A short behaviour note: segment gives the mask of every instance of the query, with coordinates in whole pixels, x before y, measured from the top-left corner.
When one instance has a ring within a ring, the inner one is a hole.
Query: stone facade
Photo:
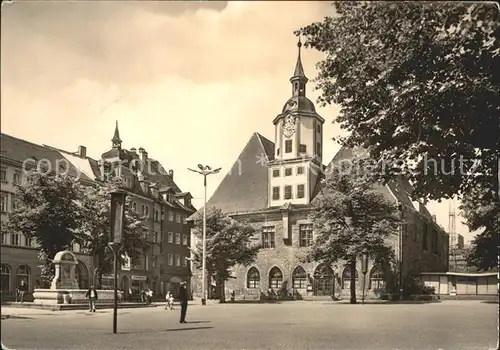
[[[291,236],[291,243],[286,237],[282,212],[262,214],[233,215],[233,218],[249,220],[260,236],[264,227],[274,227],[275,237],[275,248],[263,248],[259,253],[255,263],[249,266],[237,266],[233,272],[234,279],[230,279],[226,284],[226,296],[234,291],[237,299],[250,299],[262,295],[267,297],[270,286],[270,273],[272,269],[277,267],[283,275],[282,284],[286,285],[287,293],[292,293],[293,288],[304,298],[326,295],[347,298],[350,294],[349,278],[346,274],[348,270],[344,263],[330,266],[332,275],[326,278],[330,278],[331,287],[323,290],[318,286],[317,273],[321,264],[317,262],[303,263],[303,259],[307,254],[307,247],[300,247],[300,225],[311,223],[308,217],[308,209],[288,214]],[[399,253],[399,237],[395,236],[388,239],[388,243],[395,251],[398,261],[402,259],[403,278],[422,272],[441,272],[447,270],[447,234],[432,221],[415,211],[408,208],[404,211],[405,219],[408,223],[402,230],[403,238],[403,247],[402,254]],[[375,287],[387,283],[387,278],[380,282],[374,273],[378,268],[369,260],[365,283],[365,294],[367,298],[379,298],[382,292]],[[298,267],[302,267],[307,275],[306,288],[294,288],[294,272]],[[258,292],[253,288],[249,288],[248,281],[248,274],[251,269],[257,269],[260,277]],[[356,284],[356,295],[361,298],[363,291],[363,276],[361,270],[361,261],[359,260],[356,267],[358,276]],[[428,227],[428,232],[435,232],[437,239],[435,250],[431,245],[432,234],[427,234],[427,249],[424,249],[424,239],[423,228],[426,223]]]

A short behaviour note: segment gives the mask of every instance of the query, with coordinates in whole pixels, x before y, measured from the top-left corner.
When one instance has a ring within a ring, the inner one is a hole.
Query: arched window
[[[283,275],[281,270],[277,267],[276,266],[271,269],[271,270],[269,274],[269,288],[271,288],[275,290],[280,290],[282,286],[283,279]]]
[[[331,267],[325,264],[321,264],[316,267],[314,272],[314,276],[313,295],[320,296],[325,296],[333,294],[334,273]]]
[[[10,280],[11,274],[11,270],[9,266],[7,265],[2,264],[1,267],[1,289],[2,293],[8,293],[11,291]]]
[[[247,288],[251,289],[255,289],[260,287],[260,274],[258,270],[254,267],[251,267],[247,274]]]
[[[307,276],[306,272],[301,266],[297,266],[294,270],[292,276],[292,278],[293,288],[298,289],[305,289],[307,286]]]
[[[29,267],[25,265],[22,265],[18,267],[16,275],[16,280],[17,286],[20,286],[23,281],[26,286],[27,286],[27,291],[31,290],[30,287],[30,272]]]
[[[350,267],[348,266],[346,266],[342,274],[342,289],[350,289],[350,282],[351,276]],[[357,284],[358,281],[358,272],[356,269],[355,274],[355,278]]]
[[[375,266],[371,269],[370,274],[369,289],[377,290],[382,289],[384,289],[385,285],[384,276],[383,270],[379,266]]]

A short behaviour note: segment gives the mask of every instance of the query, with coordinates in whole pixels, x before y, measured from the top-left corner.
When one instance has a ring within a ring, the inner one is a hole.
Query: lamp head
[[[203,171],[204,169],[203,165],[202,164],[198,164],[198,168]]]

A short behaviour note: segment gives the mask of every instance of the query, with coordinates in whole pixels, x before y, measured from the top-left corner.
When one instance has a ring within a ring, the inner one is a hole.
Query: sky
[[[22,0],[2,4],[1,20],[1,132],[39,144],[44,144],[70,151],[76,151],[79,145],[87,146],[87,155],[97,159],[110,148],[116,120],[125,149],[144,147],[151,157],[160,161],[166,169],[174,169],[174,179],[183,191],[192,192],[194,205],[199,208],[203,205],[203,181],[198,175],[187,170],[200,163],[222,168],[221,173],[209,177],[207,191],[210,197],[255,131],[274,141],[273,121],[291,94],[290,78],[293,72],[297,55],[297,39],[293,34],[294,30],[334,13],[329,2],[217,2],[81,1],[55,2]],[[317,112],[326,120],[324,128],[325,145],[323,152],[328,163],[340,146],[330,139],[341,134],[340,128],[331,122],[339,111],[339,106],[321,107],[316,103]],[[317,75],[315,64],[323,58],[320,52],[302,49],[302,59],[306,75],[311,79]],[[427,204],[429,209],[436,216],[438,223],[448,229],[449,202]],[[458,217],[456,223],[457,232],[464,235],[466,242],[473,237]],[[319,94],[309,81],[306,95],[314,102]]]

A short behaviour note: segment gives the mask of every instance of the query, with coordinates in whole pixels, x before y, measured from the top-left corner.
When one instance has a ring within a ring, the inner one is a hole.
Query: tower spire
[[[120,148],[121,146],[122,141],[120,138],[119,134],[118,121],[116,121],[116,124],[113,138],[112,139],[112,146],[116,148]]]
[[[300,38],[300,36],[297,44],[298,50],[298,55],[293,78],[297,77],[301,77],[305,78],[305,75],[303,67],[301,60],[301,50],[302,44]]]
[[[305,96],[305,87],[308,80],[305,75],[301,59],[301,50],[302,44],[299,36],[299,38],[297,45],[298,49],[298,54],[295,68],[294,73],[291,79],[293,96]]]

